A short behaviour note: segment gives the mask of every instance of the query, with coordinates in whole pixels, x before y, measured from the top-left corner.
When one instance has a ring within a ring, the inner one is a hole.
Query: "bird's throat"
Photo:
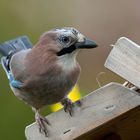
[[[62,55],[63,56],[59,57],[59,61],[58,59],[57,63],[65,72],[69,72],[74,70],[77,66],[77,63],[76,58],[77,52],[74,53],[74,52],[70,54]]]

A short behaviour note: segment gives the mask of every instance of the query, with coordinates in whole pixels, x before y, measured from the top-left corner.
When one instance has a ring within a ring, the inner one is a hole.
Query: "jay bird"
[[[72,111],[73,105],[70,99],[67,98],[67,96],[72,89],[76,83],[78,79],[80,71],[80,66],[76,60],[76,56],[79,50],[79,49],[90,48],[94,48],[98,45],[93,41],[88,39],[76,29],[71,27],[66,27],[64,28],[59,28],[53,29],[44,33],[34,47],[28,47],[28,45],[19,46],[17,45],[16,47],[12,46],[0,45],[0,51],[2,55],[3,55],[1,59],[1,63],[8,77],[10,86],[15,96],[26,103],[30,105],[35,113],[35,118],[37,123],[39,127],[39,131],[44,133],[48,137],[48,133],[46,128],[46,124],[49,124],[48,120],[39,113],[40,109],[46,105],[54,104],[55,103],[60,102],[64,107],[65,112],[67,112],[72,116]]]

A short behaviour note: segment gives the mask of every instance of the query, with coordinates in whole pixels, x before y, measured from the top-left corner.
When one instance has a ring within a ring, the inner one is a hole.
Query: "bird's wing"
[[[26,49],[28,50],[24,50],[17,53],[12,56],[10,63],[10,67],[11,68],[7,67],[7,61],[6,57],[2,57],[1,59],[1,63],[4,70],[7,76],[7,77],[9,80],[10,85],[14,87],[14,88],[18,88],[18,89],[23,87],[24,86],[24,82],[20,82],[23,81],[23,77],[25,81],[25,77],[26,79],[25,75],[27,75],[27,70],[26,72],[25,67],[24,63],[25,65],[24,61],[25,63],[25,58],[27,54],[31,49]]]
[[[28,78],[29,74],[26,67],[26,55],[32,50],[30,49],[26,49],[28,50],[23,50],[13,55],[10,62],[10,70],[13,75],[13,77],[17,80],[24,81]]]
[[[21,82],[18,80],[16,80],[15,76],[19,74],[19,70],[20,72],[20,73],[24,71],[23,67],[24,59],[23,59],[27,53],[32,47],[32,45],[27,36],[22,36],[20,37],[19,37],[15,39],[9,41],[3,42],[5,43],[0,44],[0,51],[1,63],[4,70],[11,85],[16,88],[21,88],[23,86],[22,82]],[[16,59],[13,60],[16,62],[12,63],[16,65],[13,68],[14,70],[17,69],[15,75],[13,75],[13,74],[10,67],[11,59],[14,56],[16,56]],[[20,63],[20,67],[17,68],[17,64],[19,66]],[[17,54],[18,52],[18,56]]]

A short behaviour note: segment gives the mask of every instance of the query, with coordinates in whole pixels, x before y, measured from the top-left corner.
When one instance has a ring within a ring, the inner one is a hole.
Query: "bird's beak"
[[[97,46],[97,44],[93,41],[88,39],[84,39],[84,42],[83,40],[78,42],[73,45],[70,46],[66,48],[64,48],[57,53],[57,56],[62,56],[62,55],[71,53],[77,49],[85,49],[96,48]]]
[[[76,48],[79,49],[85,49],[96,48],[98,46],[95,42],[91,40],[86,38],[85,40],[81,42],[77,42],[75,45]]]

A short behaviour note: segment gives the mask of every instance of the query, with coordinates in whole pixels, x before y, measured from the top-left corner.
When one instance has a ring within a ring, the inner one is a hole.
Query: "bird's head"
[[[58,56],[61,56],[73,54],[78,51],[76,50],[83,49],[88,49],[97,47],[97,44],[93,41],[88,39],[76,29],[71,27],[66,27],[64,28],[57,28],[49,31],[43,34],[40,39],[39,44],[41,43],[41,46],[48,47],[48,50],[53,52],[54,53]]]
[[[75,60],[77,52],[81,49],[85,49],[96,48],[97,46],[97,44],[93,41],[88,39],[76,29],[71,27],[67,27],[63,28],[57,28],[44,33],[40,38],[39,42],[37,43],[35,49],[36,47],[37,52],[41,52],[36,54],[39,55],[39,59],[48,65],[48,61],[51,60],[55,60],[59,66],[61,66],[65,71],[69,71],[74,69],[76,67],[77,63]]]

